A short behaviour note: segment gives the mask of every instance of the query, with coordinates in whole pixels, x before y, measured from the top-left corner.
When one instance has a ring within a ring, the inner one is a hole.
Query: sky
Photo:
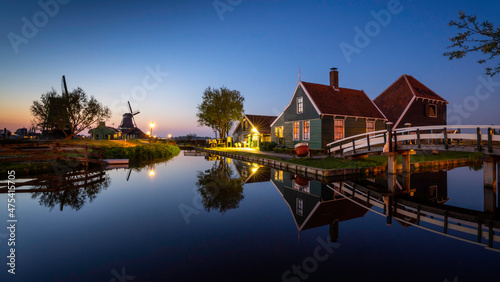
[[[209,86],[218,88],[223,86],[240,91],[245,98],[244,109],[247,114],[278,115],[289,102],[298,82],[299,68],[302,81],[329,84],[329,72],[331,67],[338,67],[340,87],[363,89],[372,100],[403,74],[410,74],[448,101],[448,123],[453,124],[499,124],[500,74],[492,78],[485,75],[485,66],[477,63],[481,55],[468,55],[465,59],[451,61],[442,55],[458,29],[448,26],[449,20],[457,20],[459,10],[476,15],[479,21],[489,20],[498,26],[500,22],[500,1],[425,1],[421,0],[345,1],[289,1],[255,0],[160,1],[136,0],[106,1],[49,0],[31,1],[1,1],[0,47],[0,127],[14,131],[18,128],[30,126],[33,119],[29,110],[32,103],[53,88],[60,93],[62,74],[66,77],[69,90],[79,87],[112,110],[112,117],[106,125],[118,127],[122,114],[128,111],[127,100],[141,113],[135,116],[139,128],[147,132],[150,122],[155,122],[154,136],[178,136],[194,133],[200,136],[214,136],[210,128],[197,126],[196,112],[204,90]],[[492,67],[498,60],[486,64]]]

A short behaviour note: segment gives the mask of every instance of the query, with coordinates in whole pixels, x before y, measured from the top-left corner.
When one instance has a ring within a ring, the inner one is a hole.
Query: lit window
[[[293,127],[293,138],[294,140],[298,140],[299,138],[299,122],[294,122]]]
[[[278,127],[275,127],[275,136],[278,137],[279,135],[279,131]]]
[[[298,97],[297,100],[297,113],[302,113],[303,111],[303,97]]]
[[[336,119],[334,125],[334,139],[336,140],[345,138],[344,137],[344,120],[340,120]]]
[[[284,128],[285,127],[281,126],[279,128],[279,138],[283,138],[283,132]]]
[[[297,215],[302,216],[303,214],[303,200],[298,198],[296,198],[296,211]]]
[[[429,117],[437,117],[437,105],[433,104],[429,105],[427,105],[427,113]]]
[[[282,182],[283,180],[283,171],[279,170],[280,171],[276,170],[275,171],[274,178],[277,182],[278,181]]]
[[[303,139],[305,140],[309,140],[310,138],[310,121],[304,121],[304,123],[303,128],[304,126],[303,135]]]
[[[374,132],[375,130],[375,121],[367,121],[366,124],[366,130],[367,134],[369,132]]]

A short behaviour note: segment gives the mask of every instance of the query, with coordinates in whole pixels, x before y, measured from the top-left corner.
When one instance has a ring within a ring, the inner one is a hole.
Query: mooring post
[[[496,163],[494,159],[490,157],[483,162],[484,184],[484,211],[490,213],[495,213],[496,209],[497,199],[496,190],[497,180],[496,178],[497,174],[496,167]]]

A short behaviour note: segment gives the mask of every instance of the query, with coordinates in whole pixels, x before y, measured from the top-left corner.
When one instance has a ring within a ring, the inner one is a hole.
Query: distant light
[[[172,137],[172,135],[170,134],[168,134],[168,138],[171,139]]]
[[[155,126],[154,122],[151,122],[150,125],[151,129],[152,128]]]
[[[151,132],[149,131],[147,131],[147,135],[151,135]]]
[[[253,129],[252,127],[252,131],[255,133],[258,133],[258,131],[255,127]]]
[[[157,138],[156,134],[154,137],[155,138]]]
[[[150,170],[149,173],[150,177],[154,177],[155,173],[155,171],[154,170]]]
[[[258,170],[258,167],[253,167],[252,170],[253,174],[254,173]]]

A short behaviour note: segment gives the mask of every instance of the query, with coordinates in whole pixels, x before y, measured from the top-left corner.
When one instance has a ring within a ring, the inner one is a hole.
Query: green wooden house
[[[366,94],[363,90],[357,90],[338,87],[338,72],[335,68],[330,73],[330,85],[303,82],[299,80],[291,100],[280,115],[271,124],[271,137],[272,141],[292,149],[296,143],[308,142],[310,149],[325,149],[327,144],[336,140],[363,133],[385,129],[386,117]]]
[[[114,128],[105,125],[105,122],[100,122],[98,126],[96,128],[92,129],[88,132],[93,140],[104,140],[121,139],[122,135],[121,136],[121,132]]]
[[[233,145],[241,147],[258,147],[260,142],[268,141],[269,143],[271,140],[271,123],[278,117],[274,116],[256,115],[243,114],[241,119],[235,128],[232,135]]]

